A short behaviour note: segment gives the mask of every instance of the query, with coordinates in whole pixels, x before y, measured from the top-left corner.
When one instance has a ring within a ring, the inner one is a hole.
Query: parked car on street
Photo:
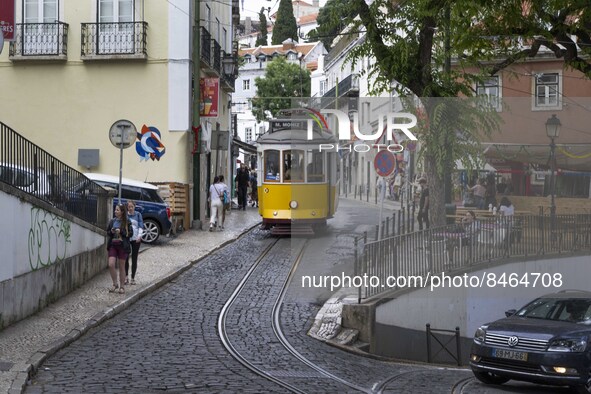
[[[34,169],[13,164],[4,163],[0,163],[0,181],[1,181],[16,187],[28,193],[42,198],[50,196],[52,189],[50,179],[43,168],[38,168]]]
[[[537,298],[517,311],[512,309],[505,313],[507,317],[481,326],[475,332],[470,358],[470,366],[477,379],[488,384],[503,384],[511,379],[543,384],[571,386],[581,393],[591,393],[591,292],[574,290],[565,290]]]
[[[157,192],[157,186],[147,183],[126,178],[122,178],[121,203],[126,204],[127,200],[132,200],[136,202],[136,210],[141,212],[144,223],[145,230],[141,240],[146,243],[153,243],[163,234],[169,234],[172,225],[170,218],[171,214],[170,209]],[[101,186],[112,188],[118,191],[119,178],[115,176],[95,173],[84,173],[87,178]],[[116,195],[114,199],[114,205],[118,203],[118,196]]]

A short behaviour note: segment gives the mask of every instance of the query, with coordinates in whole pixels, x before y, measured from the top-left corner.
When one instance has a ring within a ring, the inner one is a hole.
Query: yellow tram
[[[257,139],[258,151],[257,185],[258,189],[259,211],[263,221],[263,228],[271,230],[273,234],[313,234],[315,228],[324,227],[327,220],[335,214],[338,204],[338,188],[339,184],[337,152],[327,148],[331,145],[337,147],[337,138],[325,127],[327,122],[313,121],[303,118],[292,117],[271,120],[269,131]],[[293,111],[287,113],[293,116]]]

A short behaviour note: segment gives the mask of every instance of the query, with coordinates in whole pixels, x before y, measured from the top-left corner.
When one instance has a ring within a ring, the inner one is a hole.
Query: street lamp
[[[225,55],[222,60],[224,74],[229,75],[234,75],[236,66],[235,57],[231,54],[225,54]]]
[[[551,204],[550,211],[552,224],[554,224],[554,220],[556,211],[555,199],[556,187],[556,171],[555,148],[556,148],[555,139],[557,139],[559,135],[561,124],[559,120],[554,113],[552,117],[547,120],[545,124],[546,128],[546,132],[551,141],[550,146],[550,153],[551,175],[550,185],[551,189]]]

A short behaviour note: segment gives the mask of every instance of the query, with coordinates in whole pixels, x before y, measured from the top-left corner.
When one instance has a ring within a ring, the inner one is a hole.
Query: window
[[[320,89],[319,93],[321,97],[322,96],[329,90],[327,89],[328,81],[326,80],[321,80],[320,83]]]
[[[268,150],[264,152],[264,165],[265,181],[277,181],[280,179],[279,174],[279,150]]]
[[[362,125],[366,125],[370,123],[370,102],[364,101],[363,103],[362,101],[361,119],[361,123]]]
[[[501,93],[499,81],[499,76],[494,76],[486,79],[481,83],[477,84],[476,91],[477,96],[486,96],[486,104],[491,108],[499,110],[500,108],[500,103]]]
[[[246,79],[244,80],[243,81],[243,90],[250,90],[250,79]]]
[[[324,172],[324,153],[317,151],[308,151],[307,154],[307,166],[306,164],[307,180],[309,182],[325,182]]]
[[[218,42],[218,44],[221,40],[221,37],[220,22],[218,18],[216,18],[216,39]]]
[[[252,141],[252,129],[251,127],[247,127],[246,129],[245,127],[245,142],[249,143],[250,142]]]
[[[99,18],[99,53],[103,54],[116,53],[134,53],[134,40],[129,38],[134,37],[134,19],[133,0],[98,0]]]
[[[224,27],[222,30],[222,50],[225,52],[227,52],[227,31]]]
[[[25,55],[29,54],[33,55],[48,54],[54,54],[58,52],[58,45],[60,45],[58,38],[59,28],[56,22],[58,22],[58,13],[59,5],[57,0],[24,0],[24,12],[23,53]]]
[[[538,109],[559,109],[561,105],[560,94],[561,89],[560,82],[560,73],[544,73],[534,75],[534,82],[535,86],[534,91],[535,100],[534,107]]]
[[[207,19],[206,21],[207,25],[207,29],[210,34],[212,33],[211,22],[212,22],[211,15],[211,9],[207,4],[206,7],[206,15]]]
[[[304,151],[300,150],[287,150],[283,152],[283,168],[284,182],[304,182]]]
[[[290,60],[296,60],[297,58],[297,54],[293,52],[289,52],[287,56],[287,59]]]

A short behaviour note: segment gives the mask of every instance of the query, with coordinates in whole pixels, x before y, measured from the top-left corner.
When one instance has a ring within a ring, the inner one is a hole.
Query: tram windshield
[[[307,170],[308,182],[325,182],[324,159],[324,153],[317,151],[308,151],[307,158],[307,163],[306,168]]]
[[[283,161],[284,169],[283,173],[284,177],[284,182],[304,182],[304,170],[303,166],[304,160],[304,151],[300,150],[287,150],[283,152]]]
[[[279,181],[280,179],[279,171],[280,167],[279,165],[280,161],[280,152],[277,150],[266,150],[264,154],[264,170],[265,178],[264,176],[265,181]]]

